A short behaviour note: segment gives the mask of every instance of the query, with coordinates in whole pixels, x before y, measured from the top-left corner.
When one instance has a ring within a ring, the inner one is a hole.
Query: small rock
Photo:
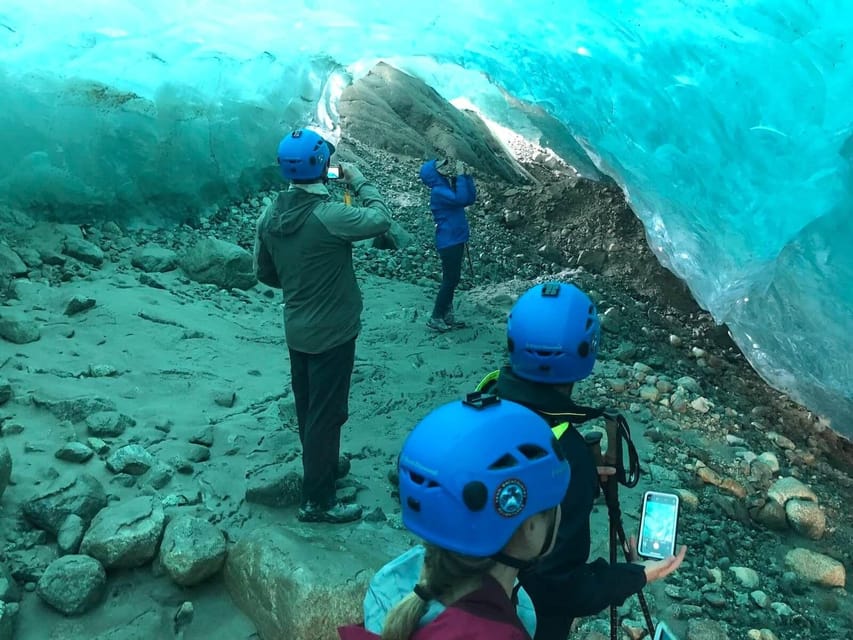
[[[155,461],[153,456],[142,446],[137,444],[132,444],[121,447],[110,455],[106,462],[107,468],[112,472],[117,474],[122,473],[126,473],[132,475],[141,475],[147,472],[153,465]]]
[[[68,237],[65,241],[63,253],[89,265],[97,267],[103,263],[104,259],[104,253],[98,246],[81,238],[72,237]]]
[[[148,475],[148,482],[155,490],[159,490],[165,487],[172,479],[174,472],[170,466],[158,462]]]
[[[88,367],[88,376],[96,378],[113,377],[118,375],[118,370],[114,366],[107,364],[95,364]]]
[[[85,296],[75,295],[69,301],[66,306],[64,313],[67,316],[73,316],[93,308],[96,304],[96,300]]]
[[[362,519],[366,522],[385,522],[387,519],[386,515],[383,510],[379,507],[375,507],[367,512]]]
[[[214,394],[214,402],[218,405],[227,408],[232,408],[236,401],[236,394],[234,391],[226,390],[221,390]]]
[[[87,429],[90,435],[99,438],[114,438],[123,435],[127,428],[135,426],[136,422],[133,418],[115,411],[102,411],[89,416],[86,420]]]
[[[817,503],[811,501],[799,499],[790,499],[785,504],[785,510],[788,522],[793,530],[801,535],[816,540],[822,538],[826,529],[826,517],[824,512]]]
[[[765,464],[770,468],[773,473],[778,473],[780,470],[780,465],[777,457],[774,453],[770,452],[765,452],[760,454],[757,458],[757,460]]]
[[[192,516],[181,516],[172,520],[166,528],[160,550],[160,563],[175,583],[182,586],[192,586],[200,583],[217,573],[222,568],[226,555],[226,543],[223,533],[208,521]]]
[[[298,505],[301,501],[302,475],[293,464],[276,464],[261,469],[251,473],[247,479],[246,501],[269,506],[280,507]]]
[[[741,586],[747,589],[754,590],[758,587],[760,582],[758,573],[751,568],[739,566],[733,566],[730,569]]]
[[[11,384],[8,379],[0,377],[0,406],[5,404],[12,399],[13,395]]]
[[[659,389],[655,386],[643,385],[639,390],[639,395],[641,399],[651,402],[657,402],[660,398],[660,393]]]
[[[75,463],[84,463],[93,457],[94,451],[84,444],[79,442],[68,442],[54,454],[56,458],[65,461]]]
[[[63,555],[76,554],[78,551],[86,529],[86,522],[76,514],[71,514],[66,519],[59,530],[57,537],[57,543],[59,550]]]
[[[42,600],[65,615],[79,615],[90,610],[100,602],[104,596],[106,584],[106,573],[103,566],[95,559],[86,555],[69,555],[58,559],[50,564],[38,582],[37,593]]]
[[[771,602],[770,608],[778,615],[783,618],[787,618],[791,617],[796,614],[793,609],[787,604],[782,602]]]
[[[692,393],[697,394],[701,394],[701,388],[698,382],[694,378],[687,376],[683,376],[675,381],[676,386],[680,387]]]
[[[784,507],[776,501],[771,499],[766,502],[757,512],[751,514],[755,520],[770,529],[780,531],[786,530],[788,527],[787,515]]]
[[[167,272],[176,269],[178,265],[178,256],[176,252],[165,248],[154,245],[147,245],[137,249],[131,257],[131,264],[135,267],[147,273]]]
[[[89,437],[86,441],[87,445],[97,454],[100,455],[105,453],[109,450],[109,446],[102,439],[95,437]]]
[[[186,444],[182,450],[184,451],[186,458],[192,462],[199,463],[204,462],[210,459],[211,455],[210,449],[205,446],[194,444]]]
[[[190,443],[201,445],[207,447],[211,447],[214,442],[214,431],[213,427],[205,427],[190,438]]]
[[[704,414],[709,412],[713,405],[709,400],[701,396],[700,396],[689,403],[692,408],[700,413]]]
[[[760,590],[755,590],[750,593],[750,597],[752,600],[758,607],[763,609],[768,607],[770,604],[770,598],[764,591]]]
[[[802,579],[808,582],[828,587],[845,587],[846,574],[844,565],[828,556],[801,548],[797,548],[788,552],[785,557],[785,565],[798,575]]]
[[[12,343],[21,345],[31,343],[40,339],[40,330],[38,325],[34,322],[28,319],[23,313],[7,309],[0,309],[0,338]]]
[[[791,450],[795,450],[796,446],[794,442],[785,436],[774,432],[768,432],[767,435],[770,440],[779,447],[783,449]]]

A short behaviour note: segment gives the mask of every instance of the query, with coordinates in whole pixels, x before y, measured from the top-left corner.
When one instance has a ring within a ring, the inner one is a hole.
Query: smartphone
[[[676,541],[677,525],[679,510],[679,498],[676,494],[647,491],[644,495],[640,523],[640,529],[638,543],[638,552],[640,556],[653,559],[663,559],[674,555]]]
[[[660,622],[656,629],[655,635],[653,640],[679,640],[676,636],[669,628],[664,622]]]
[[[343,172],[342,167],[338,165],[330,165],[327,171],[327,179],[332,180],[336,180],[342,178]]]

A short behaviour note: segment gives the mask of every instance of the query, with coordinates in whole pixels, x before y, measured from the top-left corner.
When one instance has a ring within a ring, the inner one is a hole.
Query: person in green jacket
[[[348,417],[348,399],[355,354],[355,341],[361,327],[362,296],[353,270],[352,245],[355,241],[381,236],[392,226],[391,214],[377,188],[352,164],[342,164],[343,178],[360,203],[360,207],[332,201],[325,182],[335,146],[310,129],[299,129],[287,135],[278,146],[278,163],[283,177],[292,184],[279,194],[258,219],[255,247],[255,272],[260,282],[282,290],[285,335],[290,357],[291,381],[303,454],[303,487],[298,519],[304,522],[346,523],[361,518],[361,506],[338,502],[335,487],[340,449],[341,429]]]

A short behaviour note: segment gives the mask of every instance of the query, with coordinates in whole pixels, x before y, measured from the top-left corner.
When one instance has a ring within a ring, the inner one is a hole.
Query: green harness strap
[[[496,384],[499,378],[500,370],[496,370],[486,375],[477,386],[475,390],[477,392],[486,392]],[[558,424],[551,429],[553,434],[558,441],[572,425],[567,421]]]

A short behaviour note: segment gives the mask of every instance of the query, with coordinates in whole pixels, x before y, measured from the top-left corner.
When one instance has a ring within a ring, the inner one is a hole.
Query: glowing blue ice
[[[553,114],[573,137],[560,143],[567,148],[582,146],[600,169],[620,182],[647,228],[650,243],[662,261],[687,281],[700,303],[729,326],[746,355],[766,378],[832,419],[836,429],[853,434],[853,49],[853,4],[842,0],[653,0],[467,1],[450,5],[431,2],[250,1],[78,0],[46,10],[27,0],[3,0],[0,11],[0,200],[22,206],[37,204],[57,214],[152,203],[171,217],[261,184],[279,134],[310,116],[332,123],[342,78],[363,73],[380,57],[425,78],[448,98],[467,97],[498,121],[529,131],[541,125],[506,100],[496,86]],[[85,81],[103,82],[109,92]]]

